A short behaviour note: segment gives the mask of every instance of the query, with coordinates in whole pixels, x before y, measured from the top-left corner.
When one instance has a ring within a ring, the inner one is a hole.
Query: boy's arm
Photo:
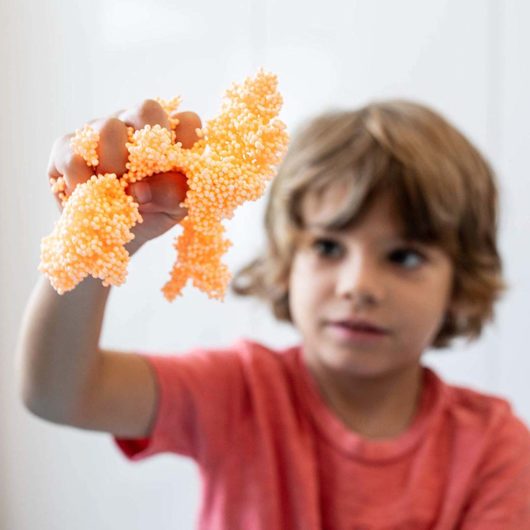
[[[27,408],[39,417],[55,422],[83,428],[105,431],[121,436],[131,437],[144,436],[148,434],[156,403],[156,389],[153,372],[139,355],[100,351],[99,342],[104,314],[110,288],[102,286],[101,281],[88,277],[74,289],[62,295],[57,294],[47,279],[41,276],[33,291],[25,311],[20,332],[17,351],[19,386],[23,401]],[[140,246],[130,243],[127,249],[132,253]]]
[[[154,375],[145,360],[134,354],[102,351],[99,346],[103,318],[109,292],[109,287],[103,287],[100,280],[88,277],[71,291],[59,295],[45,278],[41,277],[33,291],[24,315],[17,345],[18,379],[23,402],[34,414],[49,420],[82,428],[106,431],[122,437],[138,437],[148,435],[156,404],[156,391]],[[144,243],[166,232],[182,220],[188,212],[179,206],[184,199],[187,187],[185,176],[177,172],[157,173],[126,189],[127,193],[135,194],[134,187],[139,185],[150,190],[148,202],[140,205],[139,210],[143,217],[143,223],[135,225],[131,230],[136,237],[126,247],[131,255]],[[146,100],[135,109],[117,112],[113,117],[91,121],[91,126],[99,132],[98,154],[99,158],[98,172],[122,175],[126,172],[128,128],[140,129],[149,124],[169,128],[169,118],[159,103],[153,100]],[[71,194],[77,185],[87,181],[92,175],[92,170],[80,156],[71,150],[71,133],[55,141],[48,168],[48,178],[65,177],[67,195]],[[200,119],[193,111],[174,115],[180,122],[176,139],[188,148],[198,137],[195,129],[202,127]],[[57,200],[58,206],[62,208],[61,200]]]

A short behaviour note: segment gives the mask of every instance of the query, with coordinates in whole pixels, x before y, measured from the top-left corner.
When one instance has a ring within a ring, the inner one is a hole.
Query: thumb
[[[186,176],[181,173],[173,171],[173,172],[160,173],[153,175],[131,185],[131,192],[141,206],[140,211],[146,213],[157,212],[166,213],[170,215],[181,215],[183,210],[179,205],[185,198],[188,188]]]
[[[151,186],[145,181],[142,181],[131,184],[130,189],[131,194],[138,204],[144,204],[150,202],[152,198]]]

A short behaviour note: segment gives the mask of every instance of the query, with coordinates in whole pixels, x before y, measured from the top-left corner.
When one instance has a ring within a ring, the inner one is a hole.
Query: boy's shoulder
[[[516,414],[510,401],[501,395],[483,391],[470,386],[448,383],[436,376],[444,388],[446,408],[446,412],[454,421],[471,429],[475,428],[483,432],[510,431],[530,440],[530,432],[526,424]]]

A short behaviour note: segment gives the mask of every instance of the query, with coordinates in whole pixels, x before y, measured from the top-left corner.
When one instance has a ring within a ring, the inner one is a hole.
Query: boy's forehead
[[[307,196],[304,201],[303,210],[304,224],[306,228],[313,229],[326,229],[332,219],[345,207],[347,207],[348,197],[348,193],[343,186],[336,185],[330,188],[321,193],[312,193]],[[397,212],[395,202],[389,193],[382,193],[375,197],[372,203],[359,221],[359,224],[368,224],[380,231],[388,233],[389,232],[397,236],[402,236],[404,227],[403,223]]]
[[[321,193],[313,192],[307,194],[304,199],[303,208],[304,219],[307,224],[308,221],[317,222],[323,222],[333,216],[333,213],[337,211],[337,209],[341,207],[344,199],[344,194],[340,195],[336,190],[337,186],[334,186]]]
[[[343,184],[338,183],[328,187],[322,191],[318,191],[312,190],[305,195],[302,209],[305,223],[313,222],[320,223],[325,223],[339,211],[346,206],[345,203],[347,199],[347,189]]]

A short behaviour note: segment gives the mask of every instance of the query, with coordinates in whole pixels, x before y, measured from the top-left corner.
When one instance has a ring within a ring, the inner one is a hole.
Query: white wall
[[[439,109],[475,141],[498,169],[503,201],[501,247],[512,290],[498,307],[498,320],[474,346],[426,357],[447,379],[505,395],[524,419],[530,423],[530,392],[526,381],[530,368],[526,334],[530,288],[529,213],[530,189],[527,168],[530,79],[528,75],[530,5],[522,0],[434,0],[394,0],[258,1],[94,0],[90,3],[78,0],[16,1],[0,0],[0,100],[3,104],[0,150],[0,283],[0,530],[20,530],[193,528],[199,500],[199,478],[191,461],[162,455],[140,464],[129,464],[114,447],[109,436],[60,427],[34,418],[21,407],[14,383],[14,350],[22,311],[37,277],[40,239],[51,231],[58,214],[47,187],[46,166],[52,141],[90,119],[133,104],[147,97],[182,94],[185,108],[196,110],[206,119],[215,115],[224,89],[263,66],[278,74],[285,101],[282,117],[292,129],[303,117],[332,106],[355,106],[375,97],[396,96],[414,97]],[[278,346],[290,343],[297,337],[288,327],[277,324],[258,304],[229,297],[224,306],[191,289],[170,305],[160,293],[173,260],[173,231],[142,250],[131,263],[127,284],[112,291],[103,329],[102,346],[109,348],[180,353],[191,346],[227,344],[242,334]],[[261,224],[264,200],[242,207],[229,224],[229,237],[236,242],[226,259],[232,270],[252,256],[262,240]]]

